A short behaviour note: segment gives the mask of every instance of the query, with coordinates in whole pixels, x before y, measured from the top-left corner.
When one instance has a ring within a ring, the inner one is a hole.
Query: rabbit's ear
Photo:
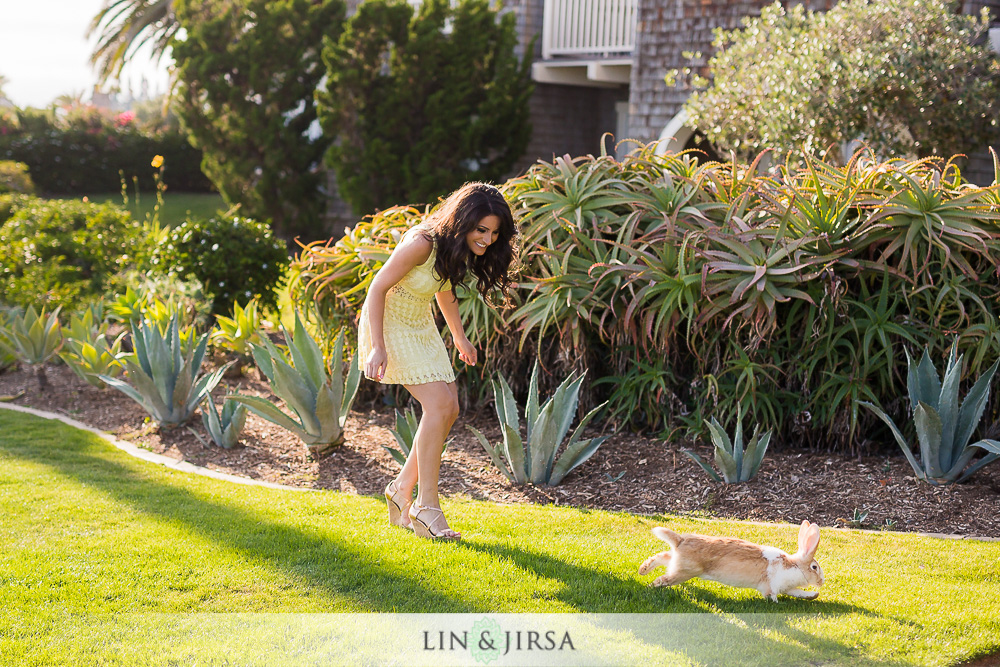
[[[816,524],[811,524],[807,521],[804,521],[800,527],[798,543],[799,550],[805,557],[809,559],[813,558],[818,547],[820,536],[819,526]]]
[[[800,551],[802,551],[807,537],[810,524],[810,522],[806,520],[803,520],[800,526],[798,533],[798,546]]]

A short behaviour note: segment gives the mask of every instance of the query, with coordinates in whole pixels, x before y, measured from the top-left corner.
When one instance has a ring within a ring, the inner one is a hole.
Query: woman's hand
[[[455,339],[456,346],[459,351],[459,358],[467,364],[471,366],[475,366],[477,362],[478,357],[476,348],[471,343],[467,337],[463,336]]]
[[[369,354],[364,366],[364,372],[366,377],[373,380],[381,381],[387,366],[387,355],[384,348],[374,347]]]

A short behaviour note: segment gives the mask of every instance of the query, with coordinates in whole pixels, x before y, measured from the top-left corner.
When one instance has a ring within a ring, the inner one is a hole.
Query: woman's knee
[[[455,392],[445,390],[440,392],[436,392],[430,396],[423,396],[421,402],[420,400],[423,415],[432,419],[446,424],[450,427],[457,419],[460,409],[458,398]]]
[[[422,405],[425,414],[429,414],[434,418],[446,423],[450,426],[456,421],[459,415],[460,409],[459,403],[456,397],[449,394],[441,397],[430,405]]]

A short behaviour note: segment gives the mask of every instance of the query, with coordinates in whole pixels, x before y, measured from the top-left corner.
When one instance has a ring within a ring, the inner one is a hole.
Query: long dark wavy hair
[[[513,281],[511,269],[517,252],[518,232],[509,206],[498,188],[485,183],[469,182],[454,192],[429,217],[424,226],[432,234],[437,245],[435,270],[440,278],[449,280],[453,286],[462,285],[468,270],[475,276],[478,291],[486,298],[499,288],[502,304],[509,300],[508,290]],[[472,253],[467,244],[466,237],[489,214],[499,217],[498,237],[481,257]]]

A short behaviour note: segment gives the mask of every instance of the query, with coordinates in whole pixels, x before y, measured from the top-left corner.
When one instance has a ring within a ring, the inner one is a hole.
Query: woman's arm
[[[371,340],[371,351],[364,363],[365,377],[380,380],[384,374],[387,363],[384,335],[384,322],[385,298],[389,289],[395,285],[413,268],[427,261],[434,244],[419,233],[407,233],[374,278],[368,290],[365,303],[367,310]]]
[[[477,351],[466,336],[459,312],[457,299],[453,290],[435,293],[435,298],[450,330],[456,346],[459,351],[459,358],[470,366],[475,366],[477,362]]]

